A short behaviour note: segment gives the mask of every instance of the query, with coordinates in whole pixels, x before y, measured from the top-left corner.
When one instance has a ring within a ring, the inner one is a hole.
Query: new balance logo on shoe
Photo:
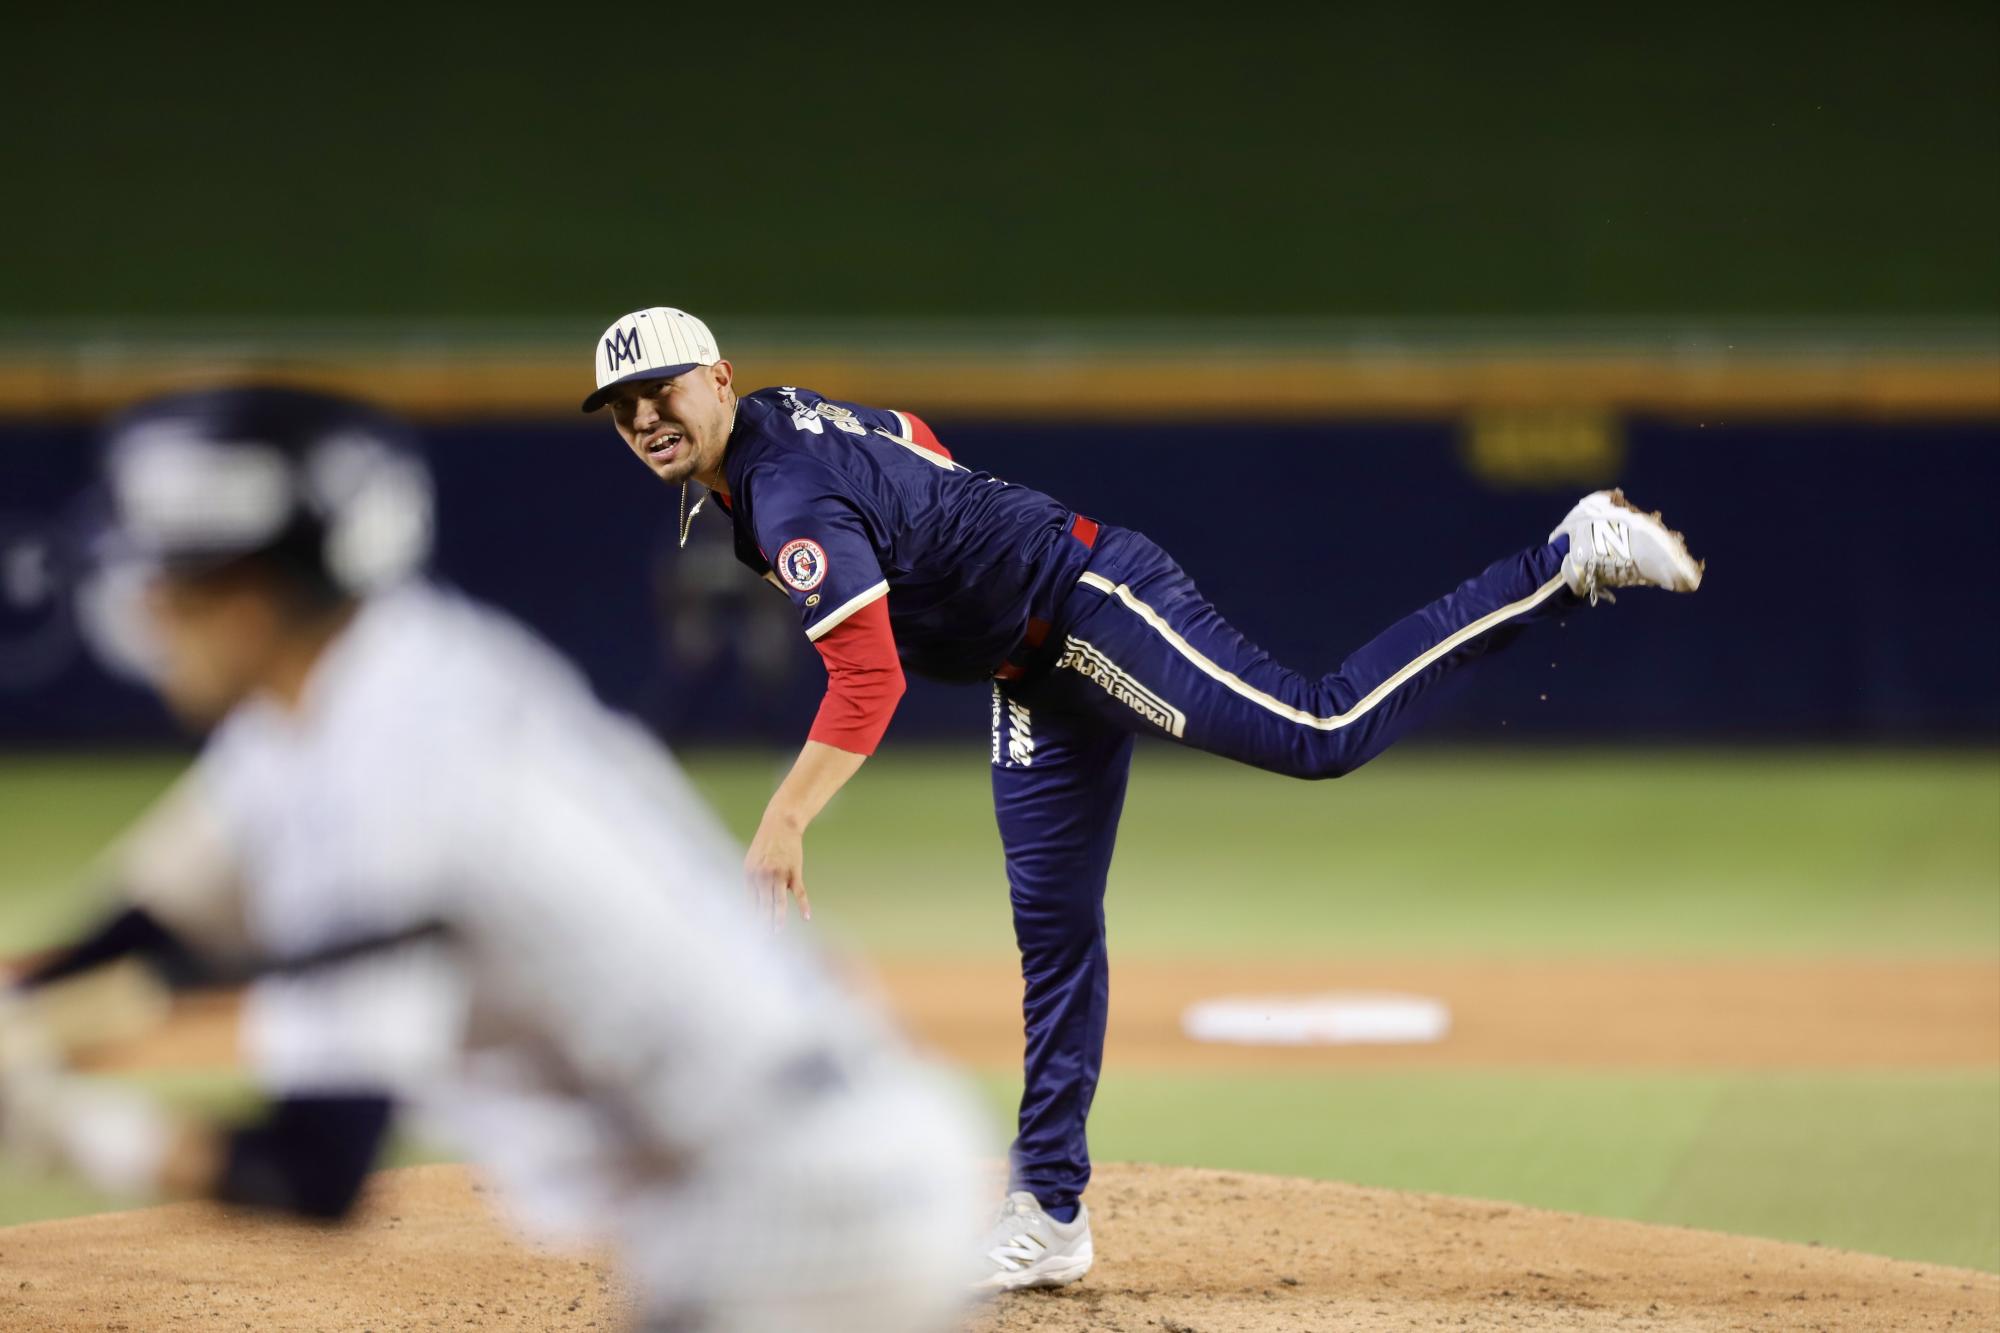
[[[1620,490],[1613,489],[1584,496],[1550,535],[1551,543],[1566,535],[1570,543],[1562,564],[1562,576],[1572,591],[1594,603],[1613,599],[1612,588],[1653,587],[1686,593],[1700,588],[1705,565],[1691,556],[1681,535],[1666,526],[1659,513],[1642,511],[1628,501]]]
[[[1070,1223],[1059,1223],[1049,1217],[1031,1193],[1018,1190],[1007,1197],[987,1235],[982,1255],[983,1275],[974,1282],[974,1289],[988,1292],[1065,1286],[1082,1278],[1092,1265],[1094,1255],[1087,1208],[1081,1207]]]

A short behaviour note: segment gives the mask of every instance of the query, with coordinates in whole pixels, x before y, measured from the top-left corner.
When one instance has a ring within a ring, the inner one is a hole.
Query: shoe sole
[[[1651,523],[1665,539],[1665,545],[1669,556],[1689,586],[1684,591],[1697,591],[1705,573],[1705,560],[1698,560],[1691,555],[1683,535],[1667,526],[1660,511],[1644,511],[1630,501],[1618,487],[1606,493],[1606,500],[1612,505]]]
[[[1060,1288],[1081,1280],[1093,1266],[1094,1256],[1079,1256],[1048,1262],[1019,1272],[995,1274],[975,1285],[973,1291],[992,1293],[1027,1290]]]

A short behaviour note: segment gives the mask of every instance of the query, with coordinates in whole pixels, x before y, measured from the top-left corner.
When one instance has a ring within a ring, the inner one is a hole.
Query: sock
[[[1051,1218],[1059,1223],[1068,1224],[1074,1221],[1079,1211],[1079,1204],[1072,1202],[1067,1204],[1055,1206],[1043,1205],[1043,1211]]]

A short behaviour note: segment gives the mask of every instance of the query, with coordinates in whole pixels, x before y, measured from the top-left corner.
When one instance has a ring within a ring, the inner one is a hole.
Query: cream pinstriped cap
[[[603,406],[615,386],[631,380],[669,378],[721,359],[715,339],[703,321],[677,308],[651,307],[622,316],[602,336],[595,360],[596,389],[581,405],[586,414]]]

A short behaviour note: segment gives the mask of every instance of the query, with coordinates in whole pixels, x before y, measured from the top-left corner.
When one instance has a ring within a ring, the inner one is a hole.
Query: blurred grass
[[[2000,954],[2000,754],[1973,753],[1415,750],[1393,753],[1338,783],[1302,783],[1157,745],[1138,754],[1108,895],[1113,947],[1122,955],[1403,953]],[[872,767],[816,830],[807,850],[816,911],[876,951],[933,954],[1011,949],[1011,929],[982,753],[908,755]],[[739,829],[752,827],[771,775],[767,766],[744,760],[703,761],[696,771]]]
[[[1992,751],[1402,750],[1335,784],[1300,783],[1158,745],[1139,753],[1109,892],[1113,945],[1123,956],[1383,954],[2000,954],[2000,755]],[[819,923],[874,954],[995,954],[1012,950],[1011,921],[982,748],[890,751],[872,763],[812,830],[806,867]],[[73,898],[78,870],[179,768],[173,758],[0,758],[0,951],[53,940],[85,909]],[[738,835],[748,835],[788,756],[733,752],[690,755],[689,770]]]
[[[42,946],[61,937],[89,907],[89,862],[161,792],[185,761],[173,756],[53,755],[0,757],[0,953]]]

